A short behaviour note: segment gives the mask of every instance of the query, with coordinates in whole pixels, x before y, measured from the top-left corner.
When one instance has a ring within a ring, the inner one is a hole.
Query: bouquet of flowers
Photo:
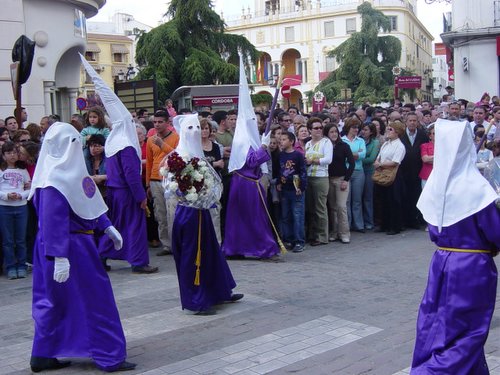
[[[222,190],[222,185],[220,179],[208,162],[197,157],[188,158],[180,156],[175,150],[165,158],[160,169],[160,173],[163,177],[163,185],[166,191],[165,194],[167,198],[174,196],[179,202],[179,204],[190,207],[205,209],[211,208],[220,198]]]

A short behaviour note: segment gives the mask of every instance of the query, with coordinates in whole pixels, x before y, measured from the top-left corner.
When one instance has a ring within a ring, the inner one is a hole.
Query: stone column
[[[77,112],[76,101],[78,94],[79,89],[77,88],[68,88],[69,112],[70,112],[68,118],[71,118],[71,115]]]
[[[55,86],[55,82],[53,81],[45,81],[43,82],[44,90],[44,99],[45,115],[49,115],[53,114],[52,99],[52,91]]]

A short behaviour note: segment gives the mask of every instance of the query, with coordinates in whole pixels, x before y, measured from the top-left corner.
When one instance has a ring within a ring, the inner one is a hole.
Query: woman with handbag
[[[402,214],[402,210],[404,187],[399,167],[405,155],[406,151],[404,146],[400,139],[403,135],[405,131],[405,126],[400,121],[396,121],[389,124],[386,130],[386,135],[387,141],[383,144],[379,155],[374,163],[375,171],[373,175],[373,180],[379,193],[382,198],[382,224],[378,232],[386,232],[387,235],[393,235],[398,234],[401,230]]]

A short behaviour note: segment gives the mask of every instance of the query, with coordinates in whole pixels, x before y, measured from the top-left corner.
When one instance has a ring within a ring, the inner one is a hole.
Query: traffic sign
[[[86,99],[82,97],[78,97],[76,100],[76,105],[78,109],[79,110],[81,111],[86,109],[87,107],[87,101]]]
[[[291,87],[288,85],[283,85],[281,89],[281,93],[284,98],[289,99],[291,96]]]

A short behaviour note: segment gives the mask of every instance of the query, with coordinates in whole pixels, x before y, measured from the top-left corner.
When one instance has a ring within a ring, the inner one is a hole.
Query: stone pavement
[[[434,250],[425,231],[409,230],[396,237],[378,233],[353,233],[351,245],[336,243],[307,249],[302,253],[288,253],[284,263],[272,263],[248,260],[230,261],[230,266],[238,285],[236,292],[245,293],[245,298],[238,303],[220,305],[216,316],[194,316],[184,314],[179,307],[179,297],[173,257],[156,257],[151,250],[151,264],[160,266],[160,273],[152,275],[133,275],[125,262],[112,261],[110,274],[127,339],[129,360],[138,363],[137,369],[129,374],[161,375],[166,374],[235,374],[240,375],[277,374],[360,374],[403,375],[409,373],[414,340],[417,310],[426,282],[428,264]],[[0,374],[29,374],[29,360],[33,330],[31,315],[31,279],[9,281],[3,276],[0,281]],[[497,306],[486,348],[491,374],[500,375],[500,300]],[[75,359],[72,367],[52,373],[59,374],[101,374],[88,359]]]

